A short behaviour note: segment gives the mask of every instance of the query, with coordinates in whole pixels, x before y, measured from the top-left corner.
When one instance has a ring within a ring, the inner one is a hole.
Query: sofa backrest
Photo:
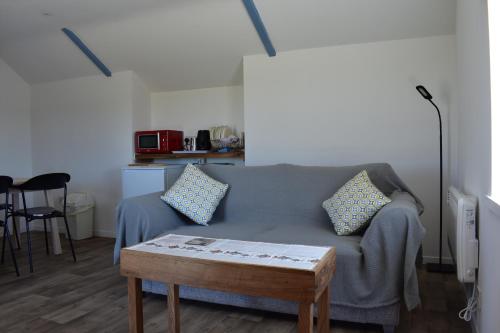
[[[305,218],[312,220],[321,221],[328,220],[328,216],[322,207],[322,202],[330,197],[350,179],[363,170],[367,170],[369,176],[373,183],[385,194],[390,196],[394,190],[406,191],[411,193],[404,183],[397,176],[389,164],[381,163],[352,166],[336,167],[323,167],[301,166],[282,164],[270,166],[240,166],[206,165],[199,166],[206,174],[221,182],[229,184],[229,190],[214,215],[214,221],[230,220],[236,222],[254,218],[256,222],[268,216],[275,216],[291,217],[282,219],[285,224]],[[168,174],[169,187],[173,184],[182,170]]]

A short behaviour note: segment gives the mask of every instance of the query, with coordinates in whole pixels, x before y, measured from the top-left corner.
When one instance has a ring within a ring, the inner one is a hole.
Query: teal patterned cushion
[[[174,184],[161,198],[165,202],[191,219],[195,222],[202,225],[208,225],[220,201],[224,196],[229,186],[218,181],[208,176],[196,167],[188,163],[182,174]]]
[[[358,231],[367,225],[372,217],[385,205],[391,201],[371,182],[365,169],[364,170],[357,175],[345,184],[330,198],[323,202],[322,206],[327,212],[330,217],[336,232],[339,235],[349,235]]]

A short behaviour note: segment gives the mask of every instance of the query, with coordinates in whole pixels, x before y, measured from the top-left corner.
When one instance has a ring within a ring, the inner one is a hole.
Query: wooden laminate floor
[[[16,252],[21,271],[21,277],[16,277],[8,252],[5,264],[0,266],[0,332],[28,332],[32,333],[53,332],[128,332],[126,279],[119,275],[119,267],[112,265],[113,239],[97,238],[75,242],[78,262],[73,264],[67,241],[62,239],[64,254],[60,256],[45,255],[43,233],[33,233],[34,261],[35,273],[29,274],[25,238],[23,250]],[[453,275],[444,275],[419,271],[420,284],[423,304],[421,308],[409,314],[405,309],[401,313],[401,322],[396,332],[471,332],[468,324],[458,319],[457,311],[465,305],[465,294]],[[295,332],[296,317],[293,316],[190,301],[181,300],[181,332],[201,332],[214,333],[225,332],[238,333],[282,333]],[[144,306],[145,332],[165,332],[166,324],[166,297],[145,295]],[[332,321],[332,331],[339,333],[370,332],[382,332],[381,327],[376,325],[363,325]]]

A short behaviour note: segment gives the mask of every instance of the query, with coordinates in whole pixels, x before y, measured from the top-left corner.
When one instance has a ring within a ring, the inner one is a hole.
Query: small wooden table
[[[318,333],[329,333],[330,313],[329,285],[335,271],[335,263],[336,255],[334,247],[321,247],[214,239],[199,238],[171,234],[121,250],[121,274],[128,277],[129,311],[129,332],[143,332],[142,289],[142,279],[164,282],[168,287],[168,332],[175,333],[180,332],[179,308],[179,285],[183,285],[256,296],[269,297],[299,302],[298,332],[313,333],[313,314],[314,304],[318,305]],[[212,242],[204,245],[191,244],[194,242]]]

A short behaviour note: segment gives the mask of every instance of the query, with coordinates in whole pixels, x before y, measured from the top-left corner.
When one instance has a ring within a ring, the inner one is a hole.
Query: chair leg
[[[7,223],[6,223],[4,227],[4,237],[7,237],[7,240],[9,244],[10,251],[11,253],[14,266],[15,266],[16,274],[18,277],[20,276],[18,267],[15,255],[14,249],[11,238]],[[2,252],[2,256],[3,258],[3,254]]]
[[[46,246],[46,254],[49,255],[49,245],[48,241],[47,228],[46,219],[43,219],[44,229],[45,240]]]
[[[72,253],[74,261],[75,263],[76,261],[76,257],[73,245],[72,240],[66,215],[64,215],[64,220],[66,227],[68,237]]]
[[[5,226],[3,230],[2,246],[1,263],[2,265],[4,262],[5,245],[6,233],[7,229]]]
[[[30,273],[33,273],[32,253],[31,239],[29,225],[29,221],[26,221],[26,231],[28,243],[29,264],[30,268]]]
[[[11,198],[12,212],[12,216],[13,230],[16,241],[18,251],[19,250],[21,250],[21,246],[19,237],[20,235],[19,233],[18,235],[16,219],[14,215],[14,213],[16,209],[16,201],[19,199],[17,194],[12,193]]]
[[[13,231],[17,246],[17,249],[20,250],[21,248],[19,237],[17,229],[17,225],[16,220],[14,216],[12,216]]]

